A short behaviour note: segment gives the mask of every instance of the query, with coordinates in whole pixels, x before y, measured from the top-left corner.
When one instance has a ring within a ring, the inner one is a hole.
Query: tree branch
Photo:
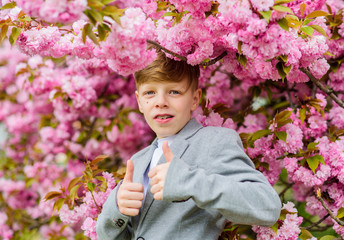
[[[158,43],[154,41],[150,40],[147,40],[147,43],[154,45],[157,49],[162,50],[167,53],[171,55],[180,59],[180,60],[187,61],[187,58],[171,51],[162,46]]]
[[[147,40],[147,43],[151,44],[156,48],[160,50],[162,50],[167,53],[183,61],[186,61],[187,63],[187,58],[179,54],[173,52],[160,45],[160,44],[156,42],[151,40]],[[214,64],[219,61],[227,55],[227,52],[224,52],[217,57],[213,59],[208,62],[202,62],[199,64],[197,65],[204,66],[209,66]]]
[[[344,222],[339,219],[335,216],[334,215],[332,211],[327,207],[324,201],[321,196],[321,192],[320,188],[319,188],[316,195],[317,199],[321,202],[322,205],[326,210],[331,218],[335,220],[339,225],[344,226]]]
[[[339,99],[334,93],[334,92],[328,89],[317,79],[313,76],[313,75],[308,69],[304,68],[299,68],[299,70],[306,74],[313,83],[320,89],[335,101],[340,107],[344,108],[344,102]]]
[[[302,229],[310,230],[312,228],[319,225],[321,223],[328,217],[331,215],[328,214],[326,215],[318,221],[306,227],[299,227]]]

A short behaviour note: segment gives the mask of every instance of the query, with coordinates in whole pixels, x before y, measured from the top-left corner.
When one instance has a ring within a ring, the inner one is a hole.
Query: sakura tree
[[[278,222],[271,227],[245,226],[228,223],[219,239],[342,239],[344,235],[344,91],[344,47],[343,0],[172,0],[168,1],[150,0],[139,1],[129,0],[2,0],[0,14],[0,118],[9,136],[1,146],[0,179],[0,239],[96,239],[95,222],[108,195],[125,173],[125,163],[130,156],[151,142],[154,136],[138,111],[134,94],[135,89],[134,72],[143,68],[155,59],[158,48],[172,58],[201,66],[200,86],[203,91],[200,107],[194,112],[194,117],[205,126],[210,125],[232,128],[239,132],[247,153],[280,195],[283,206]]]

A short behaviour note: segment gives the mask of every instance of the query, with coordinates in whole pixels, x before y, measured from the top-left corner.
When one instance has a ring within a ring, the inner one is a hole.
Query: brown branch
[[[187,58],[171,51],[162,46],[158,43],[154,41],[150,40],[147,40],[147,43],[154,45],[155,47],[156,48],[160,50],[162,50],[167,53],[171,55],[180,59],[180,60],[187,61]]]
[[[317,79],[313,76],[313,75],[308,69],[304,68],[299,68],[299,70],[306,74],[313,83],[320,89],[335,101],[340,107],[344,108],[344,102],[339,99],[334,93],[333,91],[328,89]]]
[[[334,215],[332,211],[327,207],[324,201],[321,196],[321,192],[320,188],[319,188],[316,195],[317,199],[321,202],[322,205],[328,213],[332,219],[334,219],[339,225],[344,226],[344,222],[339,219],[335,216]]]
[[[171,51],[162,46],[158,43],[154,41],[150,40],[147,40],[147,43],[152,44],[156,49],[161,50],[183,61],[187,61],[187,58],[181,55]],[[213,59],[208,62],[202,62],[199,64],[197,65],[204,66],[209,66],[214,64],[219,61],[227,55],[227,52],[224,52],[217,57]]]
[[[223,52],[222,54],[217,57],[213,59],[208,62],[203,62],[198,65],[205,66],[209,66],[214,64],[223,58],[227,55],[227,52]]]
[[[326,215],[318,221],[306,227],[299,227],[302,229],[310,230],[312,228],[319,225],[321,223],[328,217],[331,215],[328,214]]]

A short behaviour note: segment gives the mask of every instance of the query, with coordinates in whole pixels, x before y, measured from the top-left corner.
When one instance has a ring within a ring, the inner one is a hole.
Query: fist
[[[142,184],[140,183],[134,183],[133,180],[134,166],[132,161],[128,159],[127,166],[127,170],[123,181],[118,190],[117,195],[117,202],[119,210],[122,214],[129,216],[135,216],[139,214],[140,209],[142,205],[142,201],[144,198],[144,188]]]
[[[151,191],[154,196],[155,201],[156,200],[162,200],[166,176],[171,162],[173,158],[173,154],[171,150],[168,145],[168,141],[165,141],[162,147],[164,155],[166,159],[167,163],[162,164],[158,165],[154,168],[148,173],[148,177],[150,178]]]

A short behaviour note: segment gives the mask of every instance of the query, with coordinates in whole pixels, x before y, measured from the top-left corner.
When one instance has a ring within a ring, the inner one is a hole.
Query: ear
[[[142,108],[140,101],[139,95],[138,91],[135,91],[135,94],[137,102],[139,107],[139,110],[142,114],[143,113]]]
[[[198,89],[194,91],[193,100],[192,108],[191,109],[192,111],[196,110],[197,106],[198,107],[202,93],[202,91],[199,87]]]

